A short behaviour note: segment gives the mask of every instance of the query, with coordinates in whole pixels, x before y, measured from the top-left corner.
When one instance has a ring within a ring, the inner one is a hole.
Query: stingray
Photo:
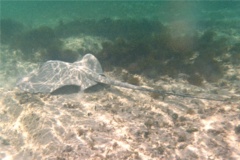
[[[86,54],[82,59],[73,63],[69,63],[61,61],[53,60],[48,61],[43,64],[39,69],[32,72],[28,75],[17,82],[17,86],[22,90],[32,93],[51,93],[56,90],[64,86],[71,85],[75,85],[80,86],[81,90],[83,91],[90,87],[91,87],[99,83],[122,87],[130,89],[151,92],[158,93],[164,95],[171,95],[185,97],[204,99],[211,100],[219,100],[217,99],[213,99],[206,97],[198,97],[190,95],[180,94],[162,91],[135,85],[130,84],[126,83],[106,77],[103,73],[102,67],[97,59],[94,55],[90,54]]]

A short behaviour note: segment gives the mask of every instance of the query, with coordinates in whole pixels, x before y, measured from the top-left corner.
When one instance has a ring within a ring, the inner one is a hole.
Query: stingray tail
[[[109,79],[109,84],[122,87],[131,89],[136,90],[145,91],[159,94],[164,96],[165,95],[169,95],[181,97],[191,98],[200,99],[216,101],[226,101],[226,99],[220,98],[214,98],[206,97],[202,97],[186,94],[182,94],[170,92],[168,92],[161,90],[155,90],[150,88],[146,88],[141,86],[138,86],[126,83],[119,81],[117,81]]]

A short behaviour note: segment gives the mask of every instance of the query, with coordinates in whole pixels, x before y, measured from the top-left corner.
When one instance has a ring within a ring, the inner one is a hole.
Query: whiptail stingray
[[[40,67],[38,71],[34,71],[19,81],[18,81],[17,85],[21,90],[33,93],[50,93],[61,87],[68,85],[76,85],[81,87],[81,90],[84,90],[99,83],[103,83],[105,84],[118,86],[131,89],[145,91],[178,96],[196,98],[212,100],[216,100],[218,99],[213,99],[201,97],[196,97],[189,95],[179,94],[152,89],[134,85],[114,80],[103,75],[103,71],[101,66],[99,62],[94,55],[90,54],[86,54],[81,60],[73,63],[69,63],[60,61],[47,61]]]

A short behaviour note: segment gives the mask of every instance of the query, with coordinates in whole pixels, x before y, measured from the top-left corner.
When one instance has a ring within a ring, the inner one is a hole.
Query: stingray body
[[[68,85],[76,85],[81,87],[81,90],[84,90],[98,83],[102,83],[112,85],[138,90],[147,90],[149,89],[114,80],[107,77],[103,75],[103,71],[101,66],[99,62],[96,57],[91,54],[86,54],[81,60],[73,63],[69,63],[60,61],[48,61],[43,64],[38,70],[31,73],[27,76],[20,80],[17,85],[21,90],[33,93],[50,93],[61,87]]]
[[[91,54],[86,54],[81,60],[73,63],[69,63],[60,61],[48,61],[43,64],[37,71],[34,71],[25,77],[18,81],[17,85],[21,90],[33,93],[50,93],[61,87],[68,85],[76,85],[81,87],[81,90],[84,90],[99,83],[102,83],[110,85],[118,86],[135,90],[138,90],[158,93],[160,94],[164,94],[177,96],[194,98],[212,100],[222,101],[222,100],[207,98],[209,97],[198,97],[190,95],[179,94],[152,89],[134,85],[115,80],[114,80],[103,75],[103,71],[101,66],[99,62],[96,57]]]

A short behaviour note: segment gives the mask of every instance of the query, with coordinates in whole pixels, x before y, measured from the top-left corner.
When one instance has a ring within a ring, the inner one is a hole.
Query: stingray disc
[[[60,61],[48,61],[43,64],[37,71],[34,71],[25,77],[20,80],[17,84],[18,87],[22,90],[33,93],[49,93],[63,86],[68,85],[77,85],[81,87],[81,90],[85,90],[85,89],[94,85],[98,83],[97,82],[93,80],[92,75],[98,74],[102,74],[103,73],[102,68],[98,60],[91,54],[86,54],[81,60],[73,63],[69,63]]]

